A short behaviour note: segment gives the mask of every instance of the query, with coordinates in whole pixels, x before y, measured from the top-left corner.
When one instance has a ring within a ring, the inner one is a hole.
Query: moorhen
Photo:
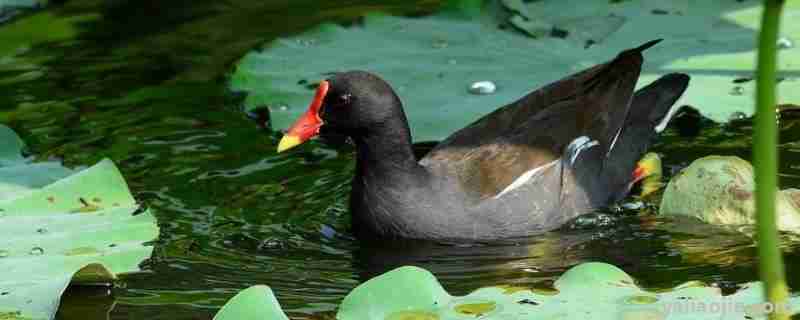
[[[661,40],[655,40],[621,53],[611,61],[589,68],[543,87],[483,117],[445,139],[419,161],[414,157],[410,131],[401,101],[390,86],[378,76],[362,71],[341,72],[320,83],[309,109],[292,125],[279,143],[279,153],[326,132],[349,136],[356,146],[356,167],[349,201],[353,232],[359,238],[404,238],[467,241],[481,241],[534,235],[555,229],[577,216],[608,205],[625,197],[634,182],[645,174],[635,166],[657,133],[656,128],[688,85],[689,77],[684,74],[668,74],[634,93],[643,60],[641,52]]]

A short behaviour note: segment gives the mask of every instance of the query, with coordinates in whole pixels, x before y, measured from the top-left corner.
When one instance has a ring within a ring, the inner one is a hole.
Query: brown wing
[[[589,68],[541,88],[487,115],[455,133],[436,146],[420,163],[441,174],[457,177],[462,187],[476,199],[482,199],[496,195],[523,173],[560,158],[565,146],[579,136],[585,135],[599,142],[600,147],[607,151],[624,122],[640,71],[642,60],[641,51],[655,44],[659,40],[649,42],[637,48],[623,51],[612,61]]]

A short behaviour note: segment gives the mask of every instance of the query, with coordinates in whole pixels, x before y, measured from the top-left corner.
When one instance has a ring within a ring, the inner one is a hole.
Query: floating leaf
[[[53,319],[61,296],[69,283],[98,283],[111,281],[117,274],[139,271],[138,264],[150,256],[153,248],[143,244],[159,236],[156,222],[150,211],[135,215],[139,206],[133,199],[121,174],[109,159],[77,173],[53,163],[28,163],[19,155],[22,147],[18,137],[5,126],[0,125],[0,234],[4,235],[0,241],[0,319]],[[72,214],[90,206],[95,210],[89,214]]]
[[[21,153],[24,146],[23,141],[8,127],[0,125],[0,141],[4,142],[0,146],[0,166],[8,166],[14,164],[21,164],[24,160]]]
[[[223,307],[214,318],[214,320],[251,320],[255,319],[284,320],[288,320],[288,317],[284,314],[273,293],[269,287],[262,285],[256,285],[241,291],[230,300]]]
[[[558,293],[554,295],[537,294],[529,290],[515,290],[509,293],[508,286],[482,288],[464,296],[450,296],[429,271],[415,267],[401,267],[366,282],[354,289],[342,302],[336,318],[340,320],[375,319],[398,320],[501,319],[727,319],[760,318],[769,307],[765,307],[762,286],[758,283],[747,284],[734,294],[723,296],[718,288],[694,282],[657,292],[648,292],[636,286],[632,278],[620,269],[606,263],[584,263],[570,269],[554,283]],[[228,302],[215,319],[219,320],[236,319],[286,319],[270,290],[263,286],[255,286],[243,291]],[[800,297],[794,297],[786,307],[793,313],[800,313]]]
[[[46,3],[46,1],[42,0],[0,0],[0,8],[9,7],[32,7]]]
[[[752,77],[755,66],[755,37],[761,9],[756,2],[722,1],[627,1],[611,4],[606,1],[562,1],[511,1],[512,26],[515,20],[545,23],[548,35],[535,38],[497,27],[508,23],[487,10],[481,16],[467,19],[445,14],[422,18],[409,18],[378,15],[367,16],[361,25],[348,28],[333,24],[325,24],[297,36],[275,40],[262,50],[249,53],[239,62],[230,82],[231,89],[248,93],[245,103],[247,108],[269,107],[274,128],[284,129],[304,111],[313,94],[313,85],[332,72],[359,69],[376,72],[393,86],[403,102],[415,140],[438,140],[489,112],[520,97],[536,88],[592,65],[610,60],[620,51],[662,37],[663,42],[645,52],[645,61],[640,87],[669,72],[686,72],[693,77],[685,96],[677,103],[693,105],[716,121],[725,121],[735,112],[752,113],[754,81],[740,81]],[[779,68],[786,79],[779,84],[780,101],[784,103],[800,101],[800,90],[791,90],[800,75],[800,47],[782,50]],[[793,2],[786,5],[783,33],[790,35],[800,34],[800,19],[790,18],[800,14],[800,4]],[[477,95],[469,93],[470,85],[479,81],[490,81],[497,86],[493,94]],[[518,29],[535,34],[540,33],[517,24]]]
[[[0,0],[0,23],[11,18],[19,12],[16,12],[20,9],[35,7],[37,6],[46,4],[46,0]]]

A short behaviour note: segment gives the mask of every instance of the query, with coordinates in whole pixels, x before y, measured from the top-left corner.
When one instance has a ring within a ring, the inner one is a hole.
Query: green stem
[[[760,277],[765,283],[765,295],[776,311],[770,314],[770,319],[789,320],[789,315],[786,309],[788,291],[776,223],[776,214],[777,156],[776,93],[775,85],[776,81],[777,38],[781,13],[784,0],[764,0],[764,9],[759,39],[757,74],[755,134],[754,156],[756,187],[757,233]]]

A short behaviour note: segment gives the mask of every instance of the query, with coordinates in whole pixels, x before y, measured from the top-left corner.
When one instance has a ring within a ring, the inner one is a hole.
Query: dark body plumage
[[[609,62],[587,69],[541,88],[485,116],[447,138],[419,161],[413,155],[410,132],[401,102],[389,85],[375,75],[359,71],[340,73],[328,80],[330,87],[319,113],[324,124],[321,130],[350,136],[356,145],[357,161],[350,202],[353,230],[359,238],[389,237],[393,238],[440,239],[471,241],[527,236],[555,229],[575,217],[619,200],[629,192],[634,167],[657,133],[655,129],[686,88],[690,78],[683,74],[669,74],[634,93],[643,58],[641,52],[656,41],[623,52]]]

